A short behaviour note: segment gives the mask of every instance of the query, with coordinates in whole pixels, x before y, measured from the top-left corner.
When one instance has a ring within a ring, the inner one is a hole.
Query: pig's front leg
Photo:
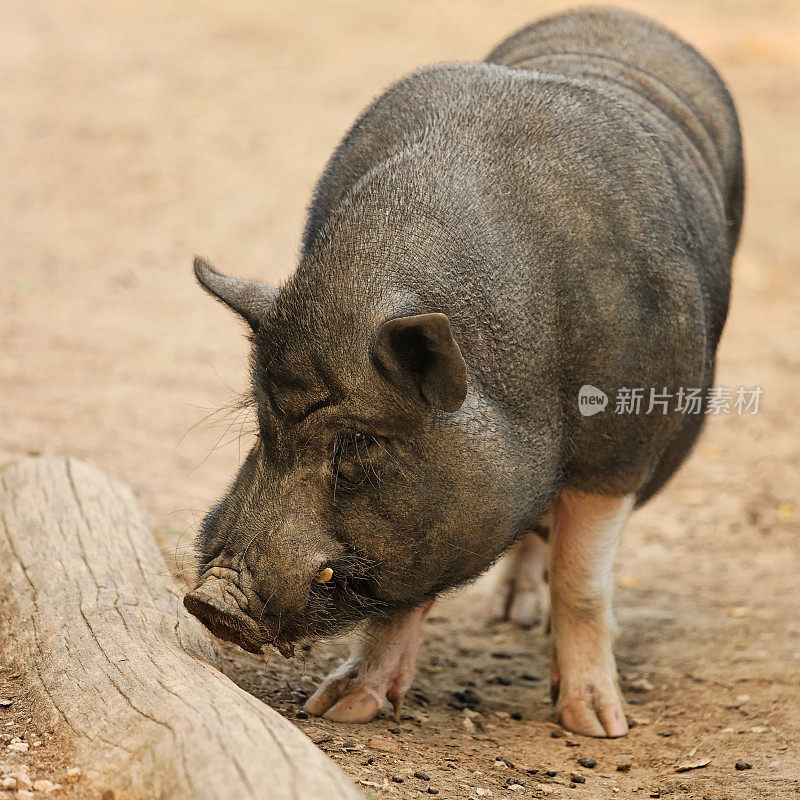
[[[399,613],[385,622],[370,622],[351,657],[337,670],[325,679],[321,686],[306,702],[304,709],[311,714],[342,722],[368,722],[376,716],[387,700],[391,703],[397,716],[413,679],[423,623],[434,601],[430,601],[415,609]]]
[[[599,737],[615,737],[625,735],[628,730],[618,683],[612,645],[615,624],[611,610],[613,565],[622,528],[633,506],[634,496],[613,497],[564,491],[556,502],[548,573],[551,591],[552,661],[552,684],[558,717],[565,728],[580,734]]]

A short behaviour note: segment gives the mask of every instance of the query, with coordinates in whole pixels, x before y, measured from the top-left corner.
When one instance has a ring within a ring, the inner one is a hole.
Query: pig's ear
[[[379,367],[389,380],[400,386],[415,387],[424,400],[432,407],[449,412],[457,411],[464,402],[467,392],[467,369],[458,345],[452,334],[448,317],[441,313],[429,313],[391,319],[381,324],[376,333],[373,345],[373,354]]]
[[[206,261],[200,257],[194,257],[194,271],[198,281],[210,294],[224,303],[246,320],[253,330],[257,329],[259,322],[275,300],[278,290],[265,284],[255,281],[229,277],[218,272]]]

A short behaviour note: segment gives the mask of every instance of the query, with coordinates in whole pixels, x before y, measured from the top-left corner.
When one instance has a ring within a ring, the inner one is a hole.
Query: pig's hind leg
[[[387,700],[391,703],[397,716],[413,679],[423,625],[433,600],[415,609],[398,613],[386,621],[368,623],[357,646],[349,659],[337,670],[326,678],[320,687],[306,702],[304,709],[311,714],[342,722],[368,722],[376,716]]]
[[[541,630],[547,628],[550,600],[547,576],[548,544],[546,540],[550,523],[549,519],[517,541],[501,561],[500,576],[490,603],[490,617],[499,620],[510,620],[525,628],[533,627],[538,620]]]
[[[622,528],[633,507],[634,496],[615,497],[564,491],[556,501],[548,572],[551,592],[552,660],[552,684],[557,713],[562,725],[569,730],[589,736],[613,737],[625,735],[628,730],[618,683],[612,645],[615,626],[611,608],[614,561]]]

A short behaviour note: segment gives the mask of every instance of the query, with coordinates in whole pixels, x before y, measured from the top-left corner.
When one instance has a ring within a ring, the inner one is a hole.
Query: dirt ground
[[[135,486],[169,559],[187,569],[193,528],[205,508],[221,493],[248,443],[248,421],[226,407],[246,383],[246,346],[240,325],[193,284],[191,254],[201,252],[226,271],[278,282],[294,268],[305,204],[324,161],[356,113],[387,83],[413,68],[433,61],[479,58],[515,27],[566,4],[554,2],[211,2],[56,2],[0,0],[0,198],[0,463],[31,453],[69,453],[92,461]],[[793,0],[654,1],[626,4],[670,24],[711,58],[728,81],[742,115],[748,171],[747,218],[735,271],[733,307],[721,349],[718,385],[764,389],[757,416],[714,416],[689,463],[663,493],[632,518],[618,563],[619,669],[634,728],[626,739],[603,742],[564,735],[553,723],[546,678],[547,642],[543,635],[485,621],[492,575],[436,604],[422,649],[417,678],[399,722],[385,715],[367,726],[338,726],[295,715],[305,695],[348,649],[345,641],[322,643],[299,659],[259,658],[224,649],[227,673],[288,716],[348,772],[368,797],[514,798],[533,797],[791,798],[800,796],[800,426],[797,415],[800,386],[800,140],[800,6]],[[0,763],[8,774],[23,762],[35,776],[63,783],[70,758],[29,716],[19,680],[0,671],[0,697],[14,701],[0,712]],[[707,766],[679,774],[677,766],[708,761]],[[79,783],[56,794],[83,796]]]

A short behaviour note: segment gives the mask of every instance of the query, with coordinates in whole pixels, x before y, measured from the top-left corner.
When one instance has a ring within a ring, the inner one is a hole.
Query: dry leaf
[[[703,768],[709,765],[712,759],[703,759],[685,763],[678,766],[675,770],[678,773],[682,773],[697,769]]]

